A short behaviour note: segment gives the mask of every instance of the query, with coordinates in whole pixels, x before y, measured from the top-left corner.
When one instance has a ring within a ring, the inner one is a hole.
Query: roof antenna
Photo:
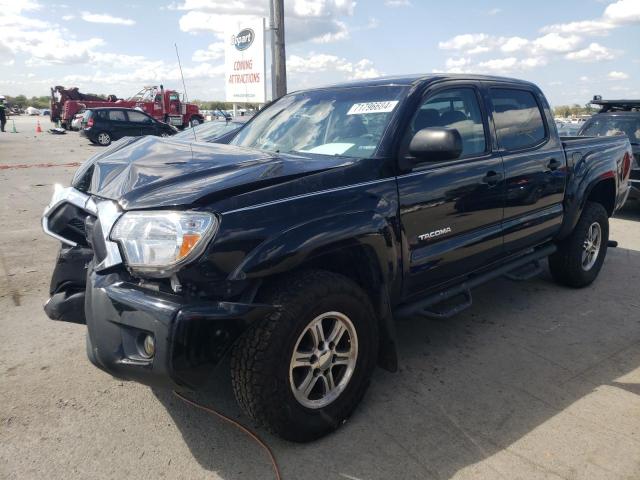
[[[180,60],[177,44],[178,43],[174,43],[174,45],[179,66],[179,68],[183,85],[184,95],[183,94],[184,99],[184,103],[188,103],[188,98],[187,91]],[[194,141],[198,141],[197,140],[195,129],[192,123],[190,121],[190,124],[194,138]]]

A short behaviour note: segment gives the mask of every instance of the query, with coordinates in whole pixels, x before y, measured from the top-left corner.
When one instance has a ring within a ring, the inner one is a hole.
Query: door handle
[[[561,163],[556,159],[551,159],[547,165],[547,168],[552,171],[554,171],[558,169],[560,167]]]
[[[503,177],[500,173],[494,171],[490,171],[483,177],[482,181],[487,184],[491,186],[493,186],[497,184],[501,181]]]

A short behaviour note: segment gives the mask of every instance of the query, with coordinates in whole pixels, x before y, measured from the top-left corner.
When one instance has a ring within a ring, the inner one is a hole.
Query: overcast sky
[[[408,73],[465,72],[505,75],[532,80],[542,87],[553,104],[586,103],[595,93],[609,98],[640,97],[640,0],[469,1],[391,0],[285,0],[289,90],[353,79]],[[268,0],[83,1],[0,0],[0,94],[48,95],[50,85],[79,86],[82,91],[130,97],[144,85],[162,84],[182,91],[173,43],[179,45],[189,97],[224,101],[222,33],[231,16],[244,15],[259,17],[268,15]]]

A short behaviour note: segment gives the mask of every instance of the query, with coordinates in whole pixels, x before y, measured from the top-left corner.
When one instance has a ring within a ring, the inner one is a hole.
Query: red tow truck
[[[204,121],[197,105],[183,102],[178,92],[173,90],[167,90],[161,85],[144,87],[141,91],[128,99],[119,99],[114,95],[110,95],[105,99],[99,96],[80,93],[77,87],[67,89],[61,86],[51,87],[50,116],[52,122],[60,121],[62,127],[66,129],[70,128],[71,122],[76,114],[84,109],[115,106],[130,108],[137,108],[144,111],[159,120],[179,128],[198,125]]]

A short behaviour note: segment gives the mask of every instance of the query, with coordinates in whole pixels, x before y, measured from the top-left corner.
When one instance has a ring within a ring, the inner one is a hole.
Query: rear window
[[[631,143],[640,143],[640,114],[631,116],[626,116],[608,115],[604,114],[602,115],[596,115],[587,121],[580,131],[580,135],[587,136],[603,136],[626,135],[629,137]]]
[[[546,138],[545,126],[540,108],[532,92],[524,90],[490,88],[490,94],[494,109],[493,114],[496,131],[501,147],[510,150],[517,150],[527,148],[538,144]]]
[[[125,115],[123,111],[117,110],[111,110],[109,111],[108,112],[108,116],[109,120],[114,121],[126,121]]]
[[[107,112],[103,110],[90,110],[85,116],[85,120],[89,120],[91,118],[102,120],[106,120],[108,118],[107,116]]]

